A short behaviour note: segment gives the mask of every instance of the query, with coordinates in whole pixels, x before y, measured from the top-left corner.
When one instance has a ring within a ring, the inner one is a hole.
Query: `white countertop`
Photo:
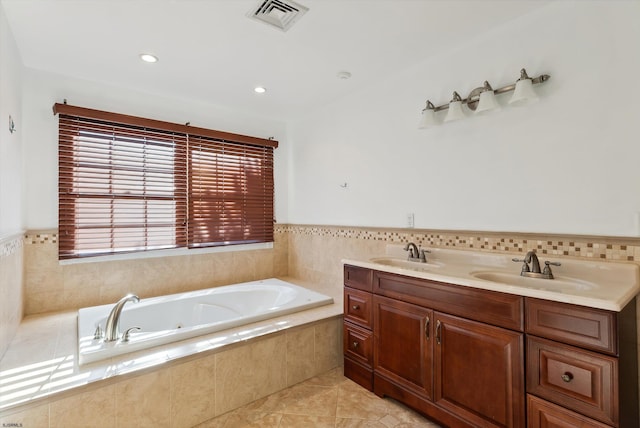
[[[344,264],[435,281],[476,288],[597,308],[619,312],[640,292],[640,266],[634,263],[621,263],[548,257],[544,255],[538,255],[542,269],[546,260],[562,263],[560,267],[552,266],[554,279],[528,278],[519,275],[522,263],[515,263],[511,259],[515,257],[523,259],[523,253],[509,255],[470,251],[433,249],[427,256],[427,263],[407,262],[407,254],[400,245],[388,245],[386,254],[358,259],[342,259]],[[483,275],[486,278],[498,278],[499,282],[494,280],[480,279]]]

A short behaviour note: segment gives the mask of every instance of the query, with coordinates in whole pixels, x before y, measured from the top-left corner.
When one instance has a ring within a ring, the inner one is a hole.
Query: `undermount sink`
[[[496,271],[481,271],[477,272],[471,272],[471,276],[478,279],[500,283],[506,285],[559,292],[571,292],[591,290],[599,287],[596,284],[588,281],[572,278],[564,277],[557,277],[553,279],[544,279],[540,278],[524,277],[516,273],[511,273]]]
[[[400,268],[413,270],[424,271],[429,270],[443,266],[443,264],[438,262],[422,262],[410,261],[405,259],[401,259],[392,257],[382,257],[378,258],[373,258],[369,260],[373,263]]]

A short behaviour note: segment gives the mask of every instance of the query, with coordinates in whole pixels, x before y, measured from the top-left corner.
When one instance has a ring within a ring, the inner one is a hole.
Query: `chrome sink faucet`
[[[418,262],[425,263],[427,262],[426,258],[426,254],[431,252],[428,250],[420,249],[415,243],[410,242],[405,246],[404,250],[409,252],[408,256],[408,260]]]
[[[138,303],[140,299],[138,296],[130,293],[126,295],[122,298],[115,304],[106,320],[105,333],[105,342],[110,342],[118,340],[119,332],[119,323],[122,310],[125,304],[130,301]]]
[[[554,277],[550,266],[561,266],[561,263],[555,262],[545,261],[545,268],[541,271],[539,260],[534,250],[530,250],[526,255],[524,259],[513,258],[512,261],[517,262],[522,262],[521,276],[538,278],[547,279],[553,279]]]

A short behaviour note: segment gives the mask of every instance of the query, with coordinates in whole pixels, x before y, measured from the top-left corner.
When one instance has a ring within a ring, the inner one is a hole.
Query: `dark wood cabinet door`
[[[435,401],[437,405],[471,422],[478,427],[525,427],[524,349],[523,334],[505,329],[435,312],[434,316],[435,340],[434,351]]]
[[[431,399],[433,386],[432,373],[432,354],[433,332],[432,325],[433,311],[411,304],[379,296],[374,296],[374,369],[376,373],[405,388],[425,398]]]

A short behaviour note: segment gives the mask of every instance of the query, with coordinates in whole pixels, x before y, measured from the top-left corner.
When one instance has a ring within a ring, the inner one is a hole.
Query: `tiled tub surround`
[[[24,427],[93,426],[116,427],[190,427],[339,366],[341,362],[342,298],[336,293],[334,304],[156,348],[78,367],[75,345],[76,311],[47,315],[34,315],[24,319],[11,347],[0,364],[0,423],[22,423]],[[310,288],[310,284],[288,278],[292,282]],[[328,294],[327,289],[316,290]]]
[[[25,315],[67,310],[113,303],[129,292],[133,292],[141,298],[152,297],[274,277],[287,276],[287,242],[285,234],[276,234],[273,249],[265,249],[221,252],[187,255],[67,264],[59,264],[57,234],[55,230],[27,232],[24,239],[25,270],[24,275]]]
[[[1,359],[19,326],[22,317],[23,298],[22,293],[23,267],[23,242],[22,233],[17,234],[0,238],[0,355]]]

